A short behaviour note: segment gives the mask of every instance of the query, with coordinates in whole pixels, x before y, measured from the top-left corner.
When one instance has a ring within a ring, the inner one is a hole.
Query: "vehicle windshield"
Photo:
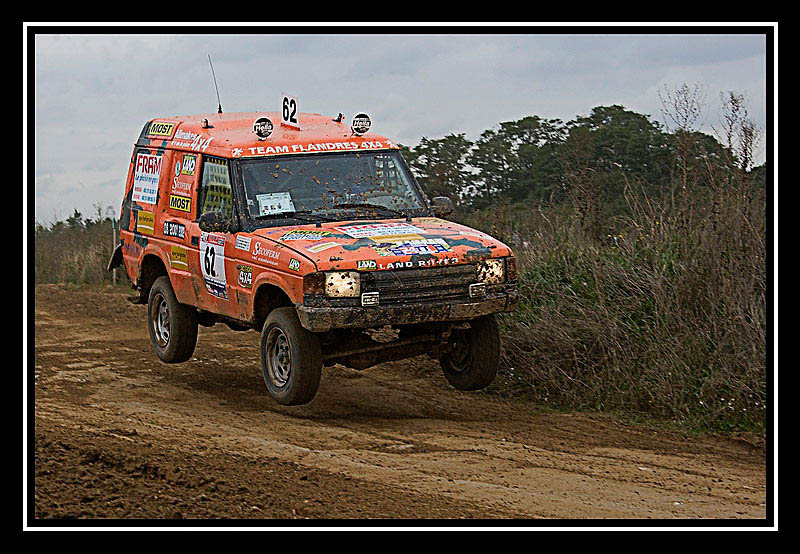
[[[426,208],[399,153],[378,151],[277,157],[242,161],[241,173],[248,210],[252,218],[262,220],[295,218],[300,219],[312,218],[324,220],[402,217],[406,215],[415,215]]]

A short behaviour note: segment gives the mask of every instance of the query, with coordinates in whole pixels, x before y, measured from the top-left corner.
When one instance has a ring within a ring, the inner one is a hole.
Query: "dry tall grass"
[[[534,210],[527,207],[496,206],[465,221],[515,245],[520,271],[521,306],[517,313],[503,317],[503,372],[495,390],[508,394],[529,396],[552,407],[622,411],[671,418],[695,427],[763,429],[766,406],[766,225],[764,189],[750,182],[745,176],[732,181],[720,179],[685,203],[649,200],[639,191],[627,190],[630,215],[601,222],[608,232],[598,241],[596,220],[587,226],[577,205]]]
[[[34,238],[35,242],[34,269],[36,283],[111,283],[113,275],[105,270],[113,250],[112,241],[112,221],[108,219],[98,221],[80,222],[70,225],[59,223],[49,227],[37,226]],[[117,270],[118,283],[127,279],[124,270]]]

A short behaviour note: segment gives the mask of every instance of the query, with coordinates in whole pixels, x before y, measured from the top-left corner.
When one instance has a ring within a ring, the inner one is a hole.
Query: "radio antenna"
[[[218,113],[223,113],[220,99],[219,92],[215,75],[213,65],[211,59],[210,54],[208,54],[208,58],[210,66],[211,66],[212,76],[214,81],[216,92],[218,99]]]

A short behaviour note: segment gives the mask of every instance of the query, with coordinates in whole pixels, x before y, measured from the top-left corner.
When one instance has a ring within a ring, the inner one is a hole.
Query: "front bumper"
[[[462,300],[432,301],[394,305],[365,307],[357,306],[341,307],[327,306],[323,307],[297,306],[297,312],[302,326],[311,332],[322,332],[338,328],[367,328],[388,325],[397,325],[433,322],[463,321],[489,314],[514,311],[518,301],[518,293],[515,289],[503,292],[490,294],[479,300]]]

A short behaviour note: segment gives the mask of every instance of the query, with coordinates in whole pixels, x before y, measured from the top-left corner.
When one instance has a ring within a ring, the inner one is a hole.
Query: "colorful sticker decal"
[[[251,246],[251,238],[246,236],[240,235],[236,235],[235,240],[235,248],[241,250],[245,251],[249,251]]]
[[[292,258],[289,263],[289,269],[293,270],[294,271],[299,271],[300,267],[300,261],[296,259]]]
[[[378,244],[372,248],[381,255],[386,256],[394,255],[397,256],[409,256],[427,254],[436,254],[452,250],[445,240],[436,238],[434,239],[413,239],[395,243],[388,243]]]
[[[170,258],[171,266],[177,269],[188,271],[189,270],[187,252],[186,248],[181,246],[177,246],[173,245],[170,249]]]
[[[256,195],[256,199],[259,204],[259,215],[269,215],[294,212],[295,208],[291,196],[290,192],[276,192]]]
[[[170,197],[169,207],[172,209],[182,211],[187,213],[191,212],[191,198],[172,194]]]
[[[275,266],[278,266],[279,252],[269,249],[260,242],[256,241],[254,245],[252,253],[253,258],[260,262]]]
[[[190,154],[184,154],[180,174],[185,175],[193,176],[195,171],[196,163],[196,155]]]
[[[172,137],[173,132],[176,126],[176,122],[171,122],[153,121],[150,125],[147,136],[149,137],[162,138],[168,139]]]
[[[314,253],[318,253],[333,247],[342,246],[336,242],[327,242],[325,243],[317,244],[307,247],[307,251],[308,250]]]
[[[377,262],[374,260],[357,260],[357,270],[373,270],[377,269]]]
[[[154,235],[154,214],[155,213],[141,210],[136,210],[136,232],[145,235]]]
[[[252,288],[252,267],[245,265],[237,265],[238,275],[238,282],[241,287],[249,289]]]
[[[163,224],[163,235],[170,237],[178,238],[183,240],[185,237],[185,227],[182,223],[170,221],[165,220]]]
[[[424,232],[423,230],[407,223],[383,223],[379,224],[351,225],[340,227],[336,227],[336,229],[354,238],[391,237],[391,236],[417,234]]]
[[[224,236],[203,232],[200,237],[199,246],[200,264],[206,287],[207,292],[216,297],[228,300],[226,289],[225,258],[224,249],[225,240]]]
[[[301,230],[296,231],[291,231],[281,236],[279,240],[283,241],[292,240],[297,240],[316,241],[331,234],[327,231]]]
[[[139,153],[136,159],[133,186],[132,201],[137,202],[151,204],[156,204],[157,200],[158,184],[160,176],[162,157],[159,155],[154,155]]]

